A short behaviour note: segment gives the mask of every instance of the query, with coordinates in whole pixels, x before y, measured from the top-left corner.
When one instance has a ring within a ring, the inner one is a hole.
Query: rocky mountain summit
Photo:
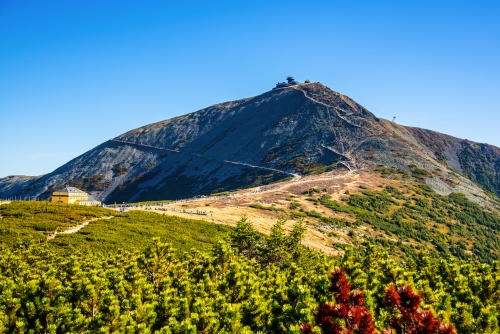
[[[441,193],[463,192],[478,203],[487,199],[479,187],[500,195],[500,149],[491,145],[475,143],[424,129],[407,127],[379,118],[348,97],[333,91],[320,83],[306,83],[284,86],[254,97],[214,105],[196,112],[140,127],[101,144],[46,175],[35,177],[12,176],[0,179],[0,198],[18,196],[48,197],[52,190],[66,184],[87,190],[96,198],[105,202],[122,202],[164,199],[175,199],[267,184],[308,174],[316,174],[342,169],[351,173],[361,169],[369,170],[379,169],[390,177],[405,175],[420,179]]]

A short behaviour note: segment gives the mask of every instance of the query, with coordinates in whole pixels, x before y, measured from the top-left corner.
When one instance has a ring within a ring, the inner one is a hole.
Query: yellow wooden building
[[[101,205],[101,202],[96,200],[89,194],[75,187],[64,186],[65,187],[56,191],[52,193],[52,202],[61,203],[71,204],[90,205],[88,206],[97,205]]]

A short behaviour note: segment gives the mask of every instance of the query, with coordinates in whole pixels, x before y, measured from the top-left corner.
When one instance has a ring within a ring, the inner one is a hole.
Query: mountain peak
[[[445,170],[447,165],[459,171],[469,172],[474,181],[482,180],[479,173],[484,173],[484,168],[497,168],[491,154],[485,159],[484,147],[472,145],[464,146],[459,139],[420,129],[406,127],[378,118],[358,103],[318,82],[298,83],[290,76],[285,84],[257,96],[216,104],[195,112],[140,127],[127,132],[74,159],[50,174],[24,181],[22,188],[2,185],[9,182],[0,182],[0,195],[7,197],[21,192],[33,196],[41,196],[68,182],[85,183],[96,198],[103,201],[127,201],[180,198],[275,182],[281,179],[344,168],[350,173],[380,165],[410,171],[413,165],[430,171]],[[448,172],[430,172],[427,182],[440,192],[463,191],[481,193],[474,185],[460,186],[466,180],[458,176],[450,176]],[[487,160],[481,169],[465,159],[475,154],[480,159]],[[500,182],[490,181],[491,189],[500,194]],[[499,152],[488,148],[487,152]]]

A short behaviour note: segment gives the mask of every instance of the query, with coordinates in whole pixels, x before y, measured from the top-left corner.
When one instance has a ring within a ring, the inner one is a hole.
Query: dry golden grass
[[[325,216],[339,218],[345,218],[349,221],[354,221],[353,217],[343,213],[337,213],[328,208],[315,206],[313,202],[306,200],[310,195],[302,194],[310,189],[317,189],[322,194],[329,194],[333,199],[340,200],[347,197],[346,192],[353,193],[369,189],[379,189],[380,185],[401,186],[400,181],[389,180],[369,171],[360,171],[349,175],[345,173],[334,174],[330,173],[304,177],[297,181],[290,181],[257,188],[246,189],[234,192],[227,196],[219,197],[209,197],[185,201],[174,202],[159,208],[151,207],[156,213],[168,215],[200,219],[215,223],[234,226],[241,217],[246,216],[258,231],[265,234],[269,234],[271,227],[280,215],[289,215],[291,201],[299,202],[304,211],[316,211]],[[319,219],[306,216],[305,220],[307,227],[303,244],[312,249],[333,255],[340,252],[330,246],[333,242],[351,244],[351,238],[347,235],[348,229],[336,231],[336,236],[329,236],[318,228]],[[383,233],[373,231],[370,225],[365,224],[356,230],[365,235],[380,235]],[[282,211],[273,211],[251,208],[250,204],[259,204],[266,207],[272,207]],[[291,218],[284,227],[289,230],[294,222]]]

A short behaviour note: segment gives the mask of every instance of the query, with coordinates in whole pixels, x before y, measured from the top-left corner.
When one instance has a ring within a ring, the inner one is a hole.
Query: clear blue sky
[[[16,174],[35,175],[47,173],[106,140],[134,128],[200,109],[216,103],[261,94],[290,74],[301,80],[320,81],[334,90],[349,96],[380,117],[391,119],[395,115],[398,123],[431,129],[459,137],[500,146],[500,1],[211,1],[66,1],[0,0],[0,177]]]

